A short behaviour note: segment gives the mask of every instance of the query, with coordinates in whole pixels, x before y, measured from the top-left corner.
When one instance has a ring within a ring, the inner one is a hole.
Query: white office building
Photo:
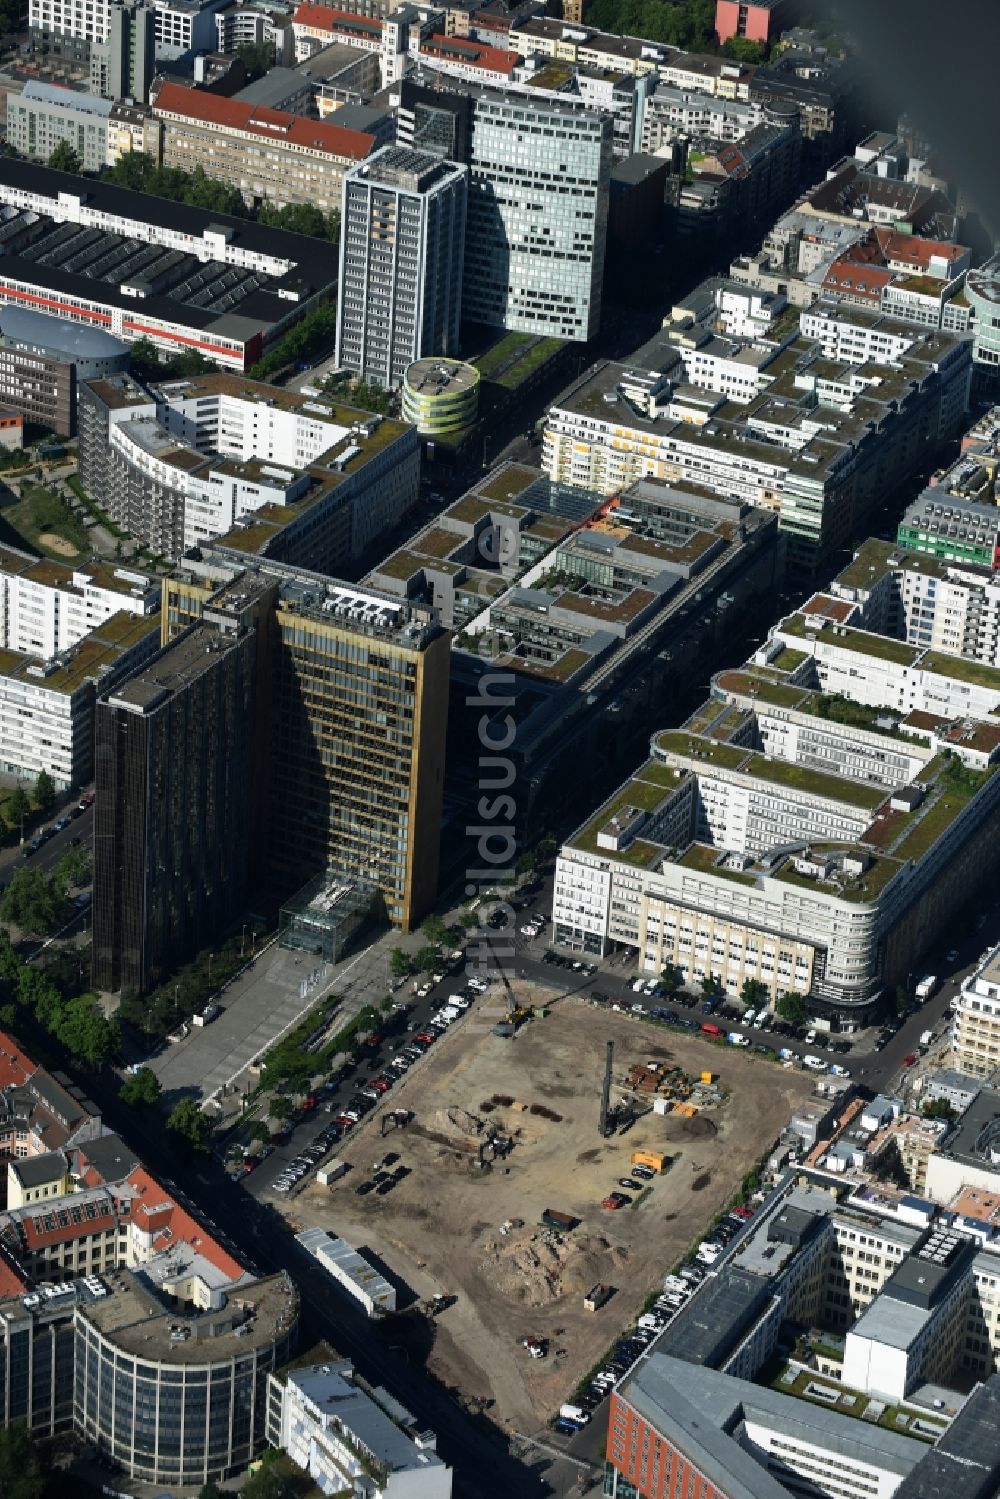
[[[407,368],[417,359],[436,355],[453,356],[458,353],[467,203],[467,169],[405,147],[390,146],[359,164],[344,176],[337,332],[337,364],[389,389],[401,385]]]
[[[323,1495],[365,1494],[366,1499],[451,1499],[452,1471],[437,1454],[435,1433],[419,1429],[415,1418],[384,1389],[363,1386],[347,1360],[332,1361],[294,1369],[285,1376],[268,1376],[267,1436],[273,1446],[282,1448],[297,1465],[309,1474]]]

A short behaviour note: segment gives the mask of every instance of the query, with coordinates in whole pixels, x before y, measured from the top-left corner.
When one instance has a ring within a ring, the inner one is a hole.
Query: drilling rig
[[[602,1087],[599,1123],[599,1133],[602,1138],[608,1138],[613,1132],[613,1125],[610,1115],[610,1092],[612,1076],[613,1058],[613,1041],[609,1040],[606,1044],[606,1060]]]

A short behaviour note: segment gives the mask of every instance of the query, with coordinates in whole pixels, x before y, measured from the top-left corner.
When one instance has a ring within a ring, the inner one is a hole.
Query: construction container
[[[584,1296],[584,1310],[595,1311],[605,1305],[613,1293],[612,1287],[603,1283],[598,1283]]]
[[[716,1074],[706,1070],[701,1072],[700,1077],[700,1082],[704,1085],[712,1085],[716,1079]]]
[[[580,1220],[576,1217],[558,1210],[547,1208],[542,1212],[542,1222],[548,1226],[565,1231],[569,1231],[575,1228]]]
[[[665,1153],[646,1150],[640,1150],[632,1152],[631,1165],[644,1165],[657,1172],[661,1172],[664,1168],[668,1158]]]
[[[316,1182],[321,1185],[329,1185],[340,1179],[347,1172],[347,1163],[341,1160],[327,1162],[325,1167],[316,1173]]]

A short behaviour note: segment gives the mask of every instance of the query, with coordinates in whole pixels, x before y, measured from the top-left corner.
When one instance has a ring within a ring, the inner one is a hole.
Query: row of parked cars
[[[549,949],[543,954],[542,963],[573,971],[583,977],[590,977],[595,973],[597,968],[596,964],[572,958]]]
[[[394,1054],[383,1069],[357,1090],[340,1112],[334,1115],[331,1124],[274,1180],[273,1189],[281,1194],[290,1191],[328,1154],[330,1149],[380,1102],[393,1086],[487,986],[486,980],[471,977],[463,990],[449,997],[446,1005],[428,1020],[426,1027],[414,1033],[411,1039]],[[347,1074],[342,1068],[320,1089],[320,1093],[334,1091]],[[369,1043],[380,1042],[382,1038],[370,1038]]]
[[[742,1231],[753,1214],[750,1208],[738,1207],[726,1216],[713,1230],[712,1238],[699,1245],[695,1261],[665,1278],[663,1290],[654,1303],[616,1343],[606,1364],[571,1405],[563,1405],[555,1422],[556,1429],[568,1434],[575,1433],[588,1423],[594,1411],[643,1354],[667,1328],[709,1273],[709,1269],[731,1240]]]
[[[85,812],[94,800],[94,793],[88,790],[83,796],[78,804],[61,816],[52,824],[39,830],[31,840],[24,846],[22,857],[26,858],[39,851],[47,841],[70,826],[71,822]],[[80,839],[75,839],[76,844]]]

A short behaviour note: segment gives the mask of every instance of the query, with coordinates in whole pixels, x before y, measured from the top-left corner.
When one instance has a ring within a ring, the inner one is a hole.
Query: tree
[[[19,784],[13,791],[7,801],[5,812],[6,819],[12,827],[17,828],[19,832],[23,830],[23,822],[30,817],[31,809],[31,803],[24,789]]]
[[[0,1427],[0,1493],[7,1499],[45,1499],[47,1482],[42,1465],[34,1445],[22,1424],[17,1422],[4,1429]]]
[[[524,875],[531,875],[535,870],[537,863],[536,854],[530,850],[524,850],[517,858],[515,866],[515,871],[519,876]]]
[[[902,1015],[906,1013],[910,1007],[910,996],[908,990],[904,985],[901,984],[896,986],[895,995],[895,1002],[897,1014]]]
[[[116,1022],[107,1018],[101,1011],[93,994],[83,994],[61,1005],[52,1028],[58,1039],[73,1055],[96,1067],[104,1066],[118,1055],[121,1045],[120,1031]]]
[[[956,1117],[956,1109],[943,1097],[924,1103],[922,1110],[924,1117],[935,1119],[943,1119],[950,1122]]]
[[[755,65],[764,61],[766,54],[766,48],[760,43],[744,37],[733,36],[723,44],[722,51],[723,55],[743,63]]]
[[[53,778],[43,769],[37,776],[33,791],[33,797],[36,805],[41,811],[46,812],[55,804],[56,790]]]
[[[253,1142],[263,1144],[269,1140],[270,1132],[266,1123],[262,1120],[255,1120],[250,1125],[248,1129],[248,1138]]]
[[[760,981],[751,977],[746,977],[740,990],[740,997],[747,1006],[757,1006],[766,1000],[768,991],[765,985]]]
[[[73,174],[79,174],[83,168],[81,158],[69,143],[65,141],[60,141],[50,154],[47,165],[51,169]]]
[[[275,58],[274,46],[269,43],[244,43],[237,47],[236,56],[243,64],[248,74],[248,81],[253,81],[264,76],[274,64]]]
[[[391,951],[389,959],[390,972],[394,978],[399,979],[407,977],[413,970],[413,963],[410,957],[403,949],[396,947]],[[0,905],[0,914],[2,914],[2,905]]]
[[[445,945],[449,939],[450,934],[448,926],[440,915],[433,914],[423,922],[421,930],[428,942],[436,946],[441,947]]]
[[[779,997],[776,1006],[777,1014],[791,1026],[800,1026],[806,1018],[806,1007],[803,997],[791,991],[787,991]]]
[[[119,1092],[120,1100],[130,1106],[140,1109],[155,1106],[161,1095],[161,1086],[158,1078],[151,1068],[143,1066],[135,1073],[127,1077]]]
[[[469,910],[463,910],[459,915],[457,919],[457,923],[463,930],[468,931],[475,929],[480,923],[480,919],[476,912]]]
[[[441,952],[437,946],[427,945],[418,950],[413,961],[414,966],[417,971],[423,973],[429,972],[436,968],[441,960]]]
[[[166,1124],[167,1131],[174,1136],[175,1144],[182,1150],[204,1153],[209,1150],[212,1133],[212,1124],[191,1097],[185,1097],[178,1102],[168,1117]]]
[[[0,901],[0,916],[23,932],[48,933],[55,930],[62,922],[65,912],[63,900],[53,881],[37,869],[23,868],[16,871]]]
[[[673,964],[669,964],[662,969],[661,977],[661,981],[668,994],[673,994],[681,987],[682,981],[679,971]]]
[[[558,846],[555,838],[552,834],[548,834],[538,841],[535,852],[538,862],[544,862],[553,857],[556,852]]]
[[[71,886],[81,887],[89,883],[92,871],[90,850],[81,844],[69,849],[61,858],[55,868],[54,877],[57,885],[64,891]]]
[[[715,975],[705,975],[700,982],[700,987],[703,995],[707,998],[711,997],[719,993],[721,988],[719,978]]]
[[[268,1113],[271,1118],[279,1122],[284,1122],[290,1119],[294,1111],[292,1102],[289,1096],[285,1094],[276,1094],[271,1099],[268,1106]]]
[[[224,1491],[220,1489],[214,1480],[209,1480],[200,1488],[197,1499],[223,1499]]]

